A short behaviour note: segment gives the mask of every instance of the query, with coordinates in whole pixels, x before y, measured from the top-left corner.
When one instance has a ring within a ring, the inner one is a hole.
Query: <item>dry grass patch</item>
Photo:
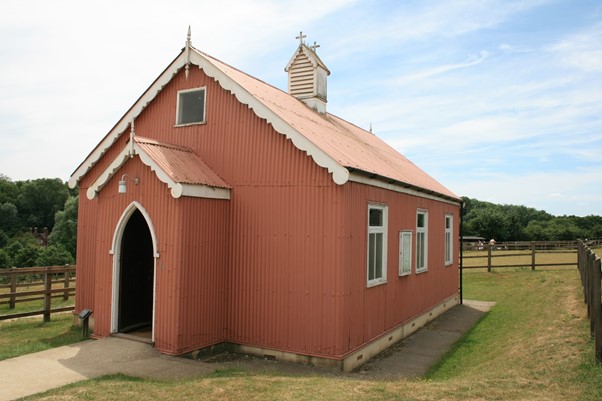
[[[541,251],[537,250],[535,260],[536,270],[547,269],[564,269],[571,270],[576,268],[577,258],[577,253],[568,251]],[[525,269],[531,269],[532,258],[531,251],[499,250],[492,250],[492,267],[507,265],[512,265],[521,266]],[[487,251],[473,251],[464,253],[463,266],[469,269],[475,266],[487,266]],[[551,266],[547,267],[546,264],[554,265],[560,263],[572,263],[576,266]]]

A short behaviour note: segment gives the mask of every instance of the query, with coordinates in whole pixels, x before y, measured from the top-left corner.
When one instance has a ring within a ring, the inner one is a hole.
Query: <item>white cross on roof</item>
[[[300,44],[303,44],[303,39],[307,37],[306,36],[305,34],[304,36],[301,30],[299,36],[296,36],[295,39],[299,39],[300,40]]]

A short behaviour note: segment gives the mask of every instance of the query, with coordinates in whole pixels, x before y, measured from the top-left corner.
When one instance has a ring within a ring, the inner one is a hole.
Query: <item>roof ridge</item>
[[[291,95],[286,91],[265,81],[235,67],[226,62],[223,61],[209,54],[198,49],[193,46],[190,47],[197,52],[205,57],[209,58],[230,68],[242,74],[263,84],[268,86],[296,99],[295,97]]]

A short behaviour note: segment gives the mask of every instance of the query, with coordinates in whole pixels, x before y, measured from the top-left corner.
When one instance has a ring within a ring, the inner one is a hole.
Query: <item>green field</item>
[[[73,316],[70,312],[61,314],[52,315],[51,321],[47,323],[42,322],[42,316],[31,318],[27,318],[10,321],[0,322],[0,360],[6,359],[30,353],[41,351],[48,349],[81,341],[81,329],[73,326]]]

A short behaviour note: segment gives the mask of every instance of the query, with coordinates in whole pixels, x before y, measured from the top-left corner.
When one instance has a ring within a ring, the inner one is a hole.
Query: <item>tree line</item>
[[[76,246],[78,202],[77,190],[69,189],[66,183],[57,178],[45,178],[21,181],[13,181],[7,176],[0,174],[0,268],[71,264],[75,262]],[[524,206],[495,204],[474,199],[463,197],[464,204],[462,225],[464,236],[477,236],[498,241],[542,241],[586,239],[602,238],[602,217],[593,215],[584,217],[570,216],[554,216],[544,211]]]
[[[13,181],[7,176],[0,174],[0,268],[61,265],[74,263],[76,250],[77,219],[78,201],[77,191],[69,189],[66,183],[57,178],[45,178],[21,181]]]
[[[496,204],[466,197],[461,197],[464,201],[463,220],[463,236],[481,236],[487,240],[494,239],[498,241],[548,241],[586,239],[602,238],[602,217],[593,215],[582,217],[570,215],[554,216],[544,211],[524,206]]]

